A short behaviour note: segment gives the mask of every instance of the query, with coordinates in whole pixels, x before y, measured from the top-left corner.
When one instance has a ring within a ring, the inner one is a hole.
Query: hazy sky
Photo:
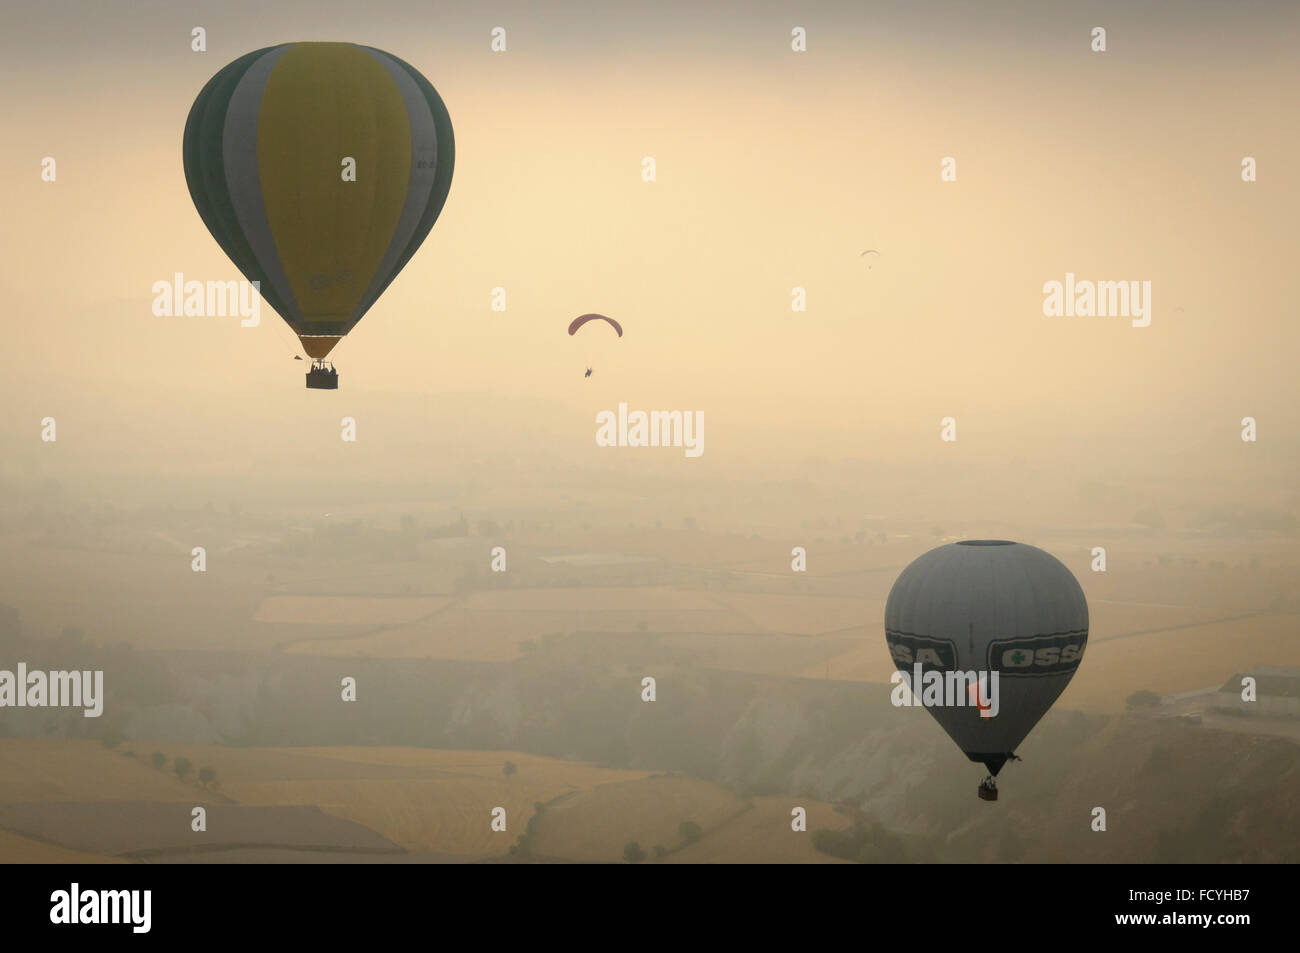
[[[252,468],[261,455],[336,445],[339,413],[359,413],[366,434],[386,433],[393,466],[417,466],[399,444],[446,452],[492,435],[417,432],[424,411],[446,393],[477,404],[505,435],[549,433],[593,456],[594,412],[617,405],[704,410],[709,428],[705,460],[776,461],[789,451],[887,459],[936,453],[939,417],[956,415],[964,453],[1059,464],[1062,445],[1130,467],[1145,448],[1172,463],[1230,461],[1241,416],[1260,418],[1260,456],[1280,466],[1296,458],[1297,248],[1297,4],[1117,3],[1078,5],[1019,3],[644,4],[558,3],[86,3],[7,5],[0,15],[0,62],[5,148],[0,155],[7,346],[0,351],[0,433],[11,473],[40,459],[39,418],[58,416],[61,451],[87,472],[147,461],[158,468]],[[151,285],[177,272],[202,280],[240,277],[200,221],[186,189],[179,149],[187,111],[205,80],[239,54],[280,41],[341,38],[389,50],[421,70],[443,95],[456,130],[456,172],[443,215],[413,260],[337,352],[339,393],[305,392],[292,335],[267,306],[256,330],[230,319],[154,318]],[[1152,322],[1139,330],[1121,318],[1044,318],[1042,284],[1070,272],[1082,279],[1151,281]],[[596,309],[620,318],[628,333],[584,382],[584,354],[563,331],[572,315]],[[491,27],[508,30],[508,53],[489,52]],[[1108,53],[1089,51],[1092,27],[1108,29]],[[207,53],[189,51],[191,27],[207,28]],[[1241,182],[1241,157],[1257,158],[1259,182]],[[808,29],[808,52],[790,51],[793,26]],[[957,182],[940,182],[942,157],[957,158]],[[58,182],[41,182],[40,160],[57,158]],[[808,312],[791,312],[792,287],[807,288]],[[489,310],[494,286],[507,288],[508,311]],[[642,157],[656,158],[658,182],[641,181]]]

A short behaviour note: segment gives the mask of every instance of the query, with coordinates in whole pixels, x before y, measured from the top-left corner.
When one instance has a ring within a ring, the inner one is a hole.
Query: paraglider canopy
[[[588,313],[575,318],[570,324],[568,328],[568,335],[574,335],[582,327],[586,324],[594,320],[600,320],[609,323],[615,330],[620,338],[623,336],[623,330],[620,324],[615,320],[604,315],[593,313]]]

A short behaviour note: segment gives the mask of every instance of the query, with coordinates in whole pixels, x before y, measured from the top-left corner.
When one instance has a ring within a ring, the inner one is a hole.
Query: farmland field
[[[273,595],[263,599],[254,617],[254,621],[262,623],[321,625],[388,625],[409,623],[428,615],[447,604],[448,599],[435,597],[413,598],[315,595],[311,596],[291,595]]]
[[[664,857],[663,863],[710,863],[733,864],[756,863],[850,863],[819,852],[813,847],[812,834],[819,829],[845,829],[853,823],[850,816],[836,811],[833,805],[804,798],[774,797],[753,798],[753,807],[718,826],[694,843]],[[792,831],[792,808],[802,806],[807,812],[806,831]]]
[[[119,858],[73,850],[53,844],[29,838],[4,830],[0,830],[0,863],[11,864],[113,864],[129,862]]]
[[[0,827],[11,831],[13,851],[36,852],[19,834],[94,853],[133,854],[182,850],[197,843],[208,849],[230,843],[319,850],[383,851],[388,843],[412,852],[466,859],[504,856],[526,825],[536,803],[644,780],[649,772],[619,770],[519,753],[397,748],[240,748],[209,745],[149,745],[173,762],[178,756],[214,769],[219,784],[211,791],[91,742],[3,740],[0,745],[4,782],[0,787]],[[213,837],[196,842],[189,831],[189,809],[197,803],[208,807]],[[507,831],[491,831],[491,810],[497,806],[507,809]],[[517,767],[511,776],[502,773],[507,759]],[[321,816],[287,812],[320,810]]]
[[[680,843],[679,824],[690,820],[707,832],[747,810],[744,802],[735,795],[707,781],[688,778],[655,776],[635,781],[605,785],[570,796],[548,807],[540,821],[533,848],[538,857],[557,856],[585,862],[618,862],[628,841],[635,841],[652,857],[655,845],[671,848]]]

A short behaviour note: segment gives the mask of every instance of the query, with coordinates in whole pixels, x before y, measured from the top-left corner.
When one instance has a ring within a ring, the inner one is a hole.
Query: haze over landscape
[[[1289,861],[1300,859],[1300,722],[1293,713],[1300,655],[1300,486],[1295,169],[1296,5],[1104,4],[1081,13],[1060,5],[817,4],[796,24],[779,8],[502,4],[486,19],[473,4],[140,5],[128,21],[101,4],[6,8],[0,38],[5,100],[3,292],[8,346],[0,349],[0,668],[104,670],[104,715],[45,708],[0,709],[0,861],[394,862]],[[260,320],[154,316],[155,281],[241,278],[204,227],[188,194],[179,146],[189,107],[209,76],[242,53],[279,42],[320,39],[360,42],[397,53],[435,83],[455,124],[456,170],[445,210],[420,250],[336,353],[340,390],[304,390],[294,336],[264,301]],[[900,571],[928,549],[959,539],[1017,539],[1056,555],[1082,584],[1091,617],[1085,661],[1007,773],[995,808],[972,797],[979,773],[927,714],[891,705],[883,605]],[[703,450],[598,446],[596,415],[619,407],[703,414]],[[1044,316],[1044,283],[1078,279],[1151,282],[1151,319]],[[594,363],[565,326],[587,310],[616,315],[627,332]],[[187,834],[194,803],[223,819],[200,849]],[[1272,701],[1260,712],[1233,703],[1248,672]],[[1112,837],[1089,838],[1087,814],[1107,804]],[[1092,53],[1088,31],[1106,25],[1110,51]],[[508,28],[508,53],[491,53],[489,29]],[[791,26],[808,28],[808,52],[790,51]],[[794,806],[808,809],[808,834],[789,830]],[[193,26],[207,29],[207,53],[190,52]],[[1242,157],[1258,159],[1259,181],[1242,182]],[[357,701],[340,701],[341,679],[356,678]],[[44,156],[57,159],[57,181],[41,181]]]

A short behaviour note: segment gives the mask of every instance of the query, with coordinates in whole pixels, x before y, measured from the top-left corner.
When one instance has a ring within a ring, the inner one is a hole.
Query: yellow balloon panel
[[[280,260],[303,316],[293,329],[310,335],[313,323],[345,321],[355,311],[376,273],[396,230],[410,180],[411,142],[408,114],[397,85],[379,62],[353,45],[331,44],[300,44],[289,49],[270,72],[258,114],[257,162],[264,207]],[[349,159],[356,169],[352,179]]]

